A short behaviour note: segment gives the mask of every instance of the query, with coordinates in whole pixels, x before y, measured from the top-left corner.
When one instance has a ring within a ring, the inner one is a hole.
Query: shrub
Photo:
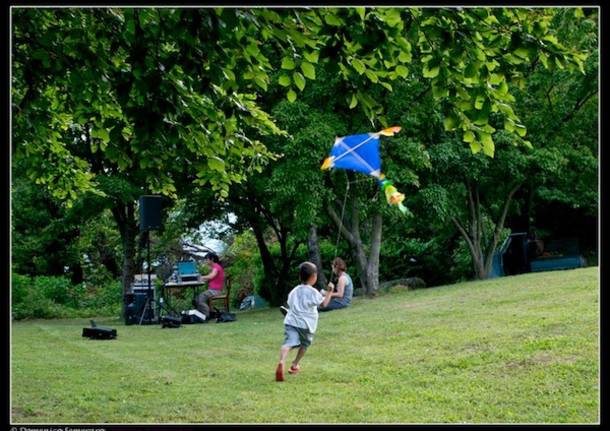
[[[18,304],[23,303],[28,294],[28,285],[30,285],[31,281],[30,277],[25,276],[18,274],[12,274],[12,292],[11,298],[13,304]]]
[[[78,306],[78,286],[72,285],[69,279],[65,277],[55,276],[38,276],[33,278],[33,290],[52,302],[70,307]]]
[[[12,319],[19,320],[29,318],[52,318],[85,317],[95,315],[120,315],[122,292],[120,281],[113,281],[94,288],[87,288],[81,284],[74,285],[65,277],[56,277],[48,276],[30,277],[17,274],[12,274]]]

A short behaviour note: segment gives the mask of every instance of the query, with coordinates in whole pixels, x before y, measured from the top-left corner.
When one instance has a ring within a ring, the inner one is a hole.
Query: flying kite
[[[379,153],[380,136],[392,136],[402,129],[399,127],[390,127],[375,133],[370,133],[337,137],[329,155],[324,161],[321,167],[323,171],[334,167],[353,170],[374,176],[378,181],[382,190],[384,191],[388,204],[396,205],[403,214],[406,213],[406,208],[402,203],[405,198],[404,194],[398,192],[391,181],[386,179],[384,174],[381,171],[381,159]]]

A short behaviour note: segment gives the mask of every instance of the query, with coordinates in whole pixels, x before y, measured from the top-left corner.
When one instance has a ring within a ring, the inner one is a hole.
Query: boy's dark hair
[[[219,263],[219,258],[216,254],[209,252],[211,253],[209,253],[205,255],[205,259],[211,259],[213,262],[218,263]]]
[[[302,263],[299,266],[299,277],[301,282],[307,282],[312,275],[316,273],[317,273],[317,267],[312,263],[307,261]]]

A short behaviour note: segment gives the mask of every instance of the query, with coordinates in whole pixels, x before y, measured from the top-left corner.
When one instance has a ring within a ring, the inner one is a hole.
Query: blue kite
[[[406,213],[406,208],[402,203],[405,198],[404,194],[398,192],[391,181],[387,180],[381,170],[381,159],[379,153],[380,136],[392,136],[402,129],[399,127],[390,127],[379,132],[345,136],[346,137],[337,137],[329,155],[324,161],[321,167],[322,171],[333,167],[352,170],[376,177],[381,187],[385,194],[387,202],[392,205],[397,205],[401,212]]]

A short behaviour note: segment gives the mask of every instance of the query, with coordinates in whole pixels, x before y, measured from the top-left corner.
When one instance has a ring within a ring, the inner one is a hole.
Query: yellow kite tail
[[[378,133],[385,136],[392,136],[396,133],[398,133],[401,129],[402,128],[398,126],[394,126],[389,128],[384,129],[379,132]]]

